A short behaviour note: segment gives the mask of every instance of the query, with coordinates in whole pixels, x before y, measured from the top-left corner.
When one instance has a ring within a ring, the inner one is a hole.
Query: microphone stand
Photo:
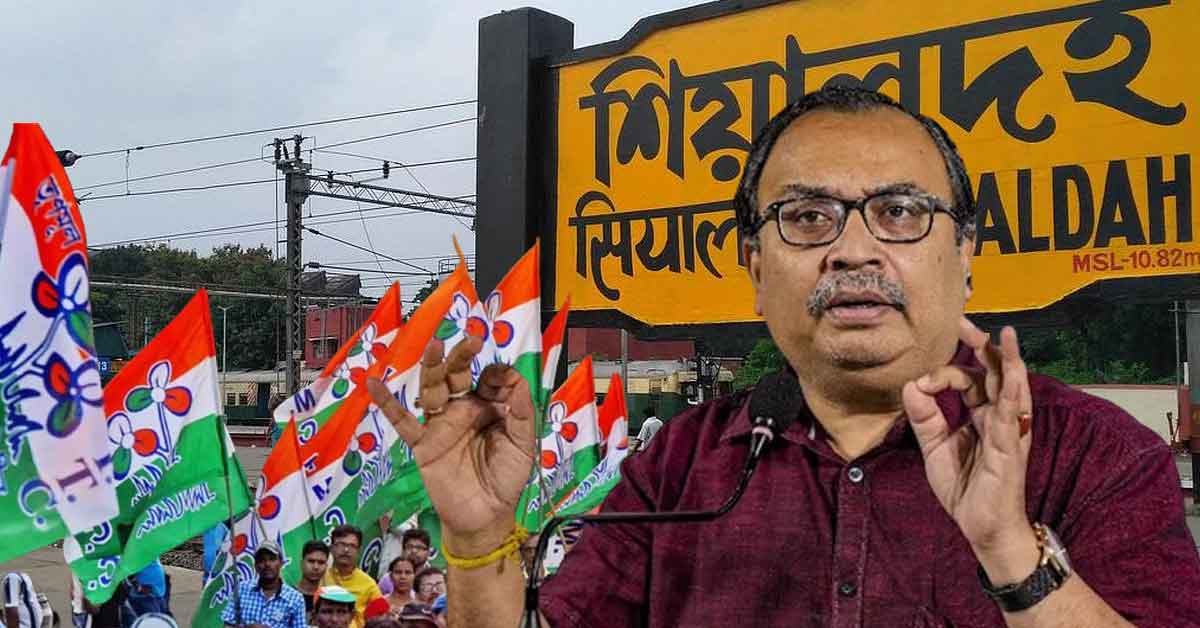
[[[538,609],[543,561],[554,531],[562,524],[571,521],[599,524],[624,523],[685,523],[711,521],[729,512],[740,499],[748,485],[766,444],[772,440],[777,426],[775,420],[769,417],[756,417],[751,452],[745,462],[735,491],[718,509],[705,511],[616,512],[602,513],[589,515],[555,516],[549,520],[540,535],[525,592],[525,609],[521,626],[525,628],[542,628]]]

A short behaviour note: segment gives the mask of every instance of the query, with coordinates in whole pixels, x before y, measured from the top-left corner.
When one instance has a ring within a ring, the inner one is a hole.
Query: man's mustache
[[[812,317],[818,318],[828,309],[837,295],[844,292],[873,292],[883,298],[884,302],[901,310],[907,309],[908,300],[901,286],[880,273],[860,271],[841,271],[822,276],[810,294],[807,301],[807,310]]]

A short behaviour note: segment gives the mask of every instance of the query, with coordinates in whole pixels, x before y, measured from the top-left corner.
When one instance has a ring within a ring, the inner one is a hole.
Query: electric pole
[[[295,394],[300,387],[300,366],[304,345],[304,316],[301,308],[302,234],[306,229],[316,235],[325,235],[302,224],[302,208],[308,197],[312,196],[357,201],[366,201],[381,206],[412,209],[425,212],[469,219],[475,219],[475,203],[464,199],[373,185],[335,178],[334,173],[329,171],[325,176],[310,176],[311,164],[304,162],[301,155],[302,136],[296,135],[289,139],[275,138],[274,143],[276,168],[285,175],[287,215],[286,262],[286,386],[288,394]],[[384,161],[382,168],[385,179],[390,174],[391,163]]]
[[[310,181],[306,176],[311,166],[302,160],[300,148],[303,137],[296,135],[292,139],[294,152],[289,156],[286,140],[278,139],[274,142],[276,166],[285,176],[285,196],[287,208],[286,249],[286,352],[285,356],[286,372],[285,384],[288,395],[295,394],[300,386],[300,364],[303,352],[304,321],[301,307],[302,239],[302,209],[308,195]]]

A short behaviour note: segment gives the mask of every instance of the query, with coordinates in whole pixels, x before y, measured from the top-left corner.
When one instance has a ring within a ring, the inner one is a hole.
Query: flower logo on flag
[[[363,457],[357,450],[351,449],[344,456],[342,460],[343,471],[349,476],[355,476],[363,469]]]
[[[159,440],[157,432],[150,428],[135,429],[129,416],[123,412],[118,412],[108,418],[108,439],[115,449],[113,456],[114,479],[120,481],[127,477],[132,467],[134,452],[142,457],[149,457],[155,454],[158,448]]]
[[[160,431],[147,430],[143,447],[147,453],[135,448],[143,456],[153,453],[161,453],[170,460],[173,456],[173,446],[169,421],[169,415],[180,417],[185,416],[192,406],[192,395],[185,386],[170,386],[172,369],[169,360],[163,360],[153,365],[148,374],[146,387],[134,387],[125,398],[126,411],[140,412],[154,406],[158,416]]]
[[[502,296],[500,292],[494,290],[485,301],[485,308],[494,343],[499,348],[507,347],[513,340],[515,333],[513,325],[509,322],[500,319],[502,308]]]
[[[95,360],[87,360],[73,370],[58,353],[52,353],[47,362],[43,376],[43,383],[48,394],[56,401],[47,420],[46,429],[51,435],[60,438],[70,435],[81,424],[85,405],[98,407],[103,403],[99,370]]]
[[[75,343],[93,353],[93,339],[91,317],[89,311],[88,293],[89,285],[86,263],[82,254],[72,253],[64,259],[58,270],[57,278],[52,278],[43,271],[39,272],[32,285],[31,296],[35,308],[46,317],[56,319],[61,316],[65,322],[68,333]]]
[[[335,399],[340,399],[346,395],[350,390],[351,383],[358,387],[365,386],[365,381],[367,372],[366,368],[358,366],[352,367],[347,363],[343,362],[338,368],[336,372],[336,379],[332,387],[332,392]]]
[[[376,342],[378,331],[374,323],[370,323],[364,329],[357,340],[351,347],[347,356],[347,361],[342,362],[338,367],[332,389],[333,394],[336,399],[341,399],[349,392],[351,383],[360,387],[365,385],[366,372],[368,367],[386,354],[387,347],[384,343]],[[354,366],[349,365],[349,358],[363,356],[366,361],[366,365]]]
[[[547,415],[555,445],[555,449],[543,449],[541,453],[541,464],[544,469],[551,470],[557,467],[566,457],[568,443],[573,442],[578,435],[579,429],[575,421],[569,419],[566,404],[561,401],[554,401],[547,410]]]
[[[279,515],[282,509],[281,501],[277,495],[269,495],[260,501],[258,505],[258,513],[260,517],[266,520],[272,520]]]
[[[444,341],[452,339],[461,334],[479,337],[486,341],[489,335],[489,327],[486,320],[478,316],[472,315],[472,306],[469,300],[460,292],[455,292],[451,306],[435,334],[438,339]]]
[[[484,318],[472,313],[472,304],[462,292],[456,292],[452,300],[451,307],[435,333],[435,338],[450,345],[469,336],[474,336],[480,338],[486,342],[491,335],[488,321]],[[476,381],[485,366],[477,355],[471,362],[472,379]]]
[[[126,413],[118,412],[108,419],[108,439],[115,449],[113,456],[114,479],[119,482],[127,477],[132,465],[132,456],[131,451],[137,443],[137,437],[134,432],[131,421]]]
[[[351,348],[348,354],[349,357],[354,357],[365,353],[369,364],[382,357],[386,352],[387,347],[383,343],[375,342],[378,332],[374,323],[370,323],[365,328],[355,344]]]
[[[365,432],[358,435],[356,439],[359,450],[365,454],[369,454],[375,451],[379,446],[379,440],[373,432]]]
[[[248,536],[244,533],[234,536],[231,549],[233,554],[236,556],[240,556],[244,553],[248,553],[249,541]]]

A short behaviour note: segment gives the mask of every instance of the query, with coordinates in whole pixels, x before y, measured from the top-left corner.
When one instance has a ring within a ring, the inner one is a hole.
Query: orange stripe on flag
[[[385,357],[373,366],[373,372],[367,374],[381,378],[385,369],[390,366],[398,374],[407,370],[420,361],[426,347],[449,310],[456,292],[466,293],[467,298],[477,300],[474,287],[465,265],[460,264],[448,279],[441,284],[413,313],[389,349]]]
[[[568,316],[570,309],[570,298],[568,297],[553,318],[543,334],[542,364],[546,366],[550,351],[553,347],[562,345],[565,334]]]
[[[70,181],[42,128],[36,123],[15,123],[9,145],[1,163],[11,166],[12,183],[10,192],[24,210],[36,235],[45,234],[45,241],[37,248],[42,267],[52,271],[58,269],[66,256],[76,252],[87,256],[85,228]],[[40,206],[37,202],[40,187],[50,182],[54,183],[62,200],[66,205],[66,216],[62,215],[45,200]],[[71,235],[59,221],[71,221],[79,238],[72,243],[67,242]],[[8,211],[19,211],[10,207]]]
[[[419,362],[427,346],[450,307],[455,293],[468,289],[473,291],[471,280],[465,265],[460,263],[453,273],[418,307],[402,327],[385,355],[368,369],[367,376],[383,379],[389,368],[396,374],[402,373]],[[329,457],[335,454],[339,456],[348,446],[372,401],[364,385],[355,388],[329,421],[305,447],[303,455],[311,470],[321,468],[332,461]],[[328,440],[330,449],[308,448],[324,434]],[[316,463],[308,463],[310,455],[318,455]],[[325,457],[320,456],[320,452],[326,452]]]
[[[129,391],[136,387],[146,385],[150,369],[160,361],[170,359],[172,377],[177,378],[190,371],[204,360],[216,357],[208,294],[205,289],[200,289],[172,321],[124,367],[116,375],[104,389],[104,401],[105,413],[109,416],[124,409],[124,400]]]
[[[265,461],[261,472],[264,484],[260,489],[263,493],[286,477],[298,471],[301,467],[300,450],[298,446],[298,431],[295,418],[288,420],[288,424]]]
[[[501,294],[503,311],[506,311],[518,305],[540,298],[539,259],[540,239],[517,261],[497,286],[495,290]]]
[[[607,440],[615,422],[621,419],[627,419],[628,415],[622,380],[617,372],[612,374],[606,396],[598,411],[598,421],[602,440]]]
[[[568,415],[577,411],[590,403],[594,403],[595,399],[592,357],[589,355],[584,358],[559,389],[555,391],[551,397],[551,402],[560,401],[566,404]]]

